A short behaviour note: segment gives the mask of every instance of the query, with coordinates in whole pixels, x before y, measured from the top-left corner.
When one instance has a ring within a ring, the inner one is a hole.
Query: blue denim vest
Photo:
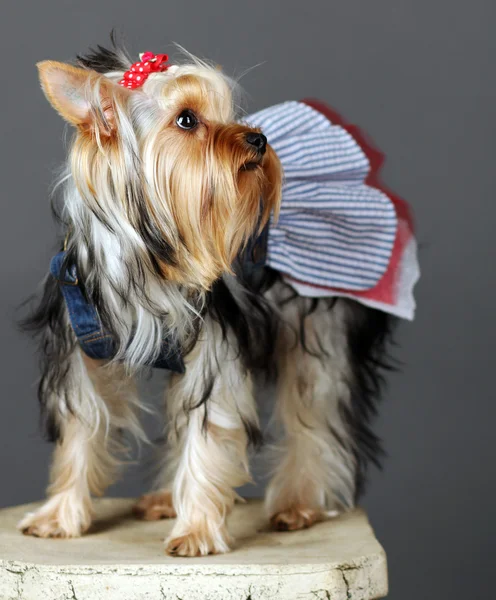
[[[58,282],[66,304],[72,328],[84,353],[94,359],[112,359],[115,355],[115,343],[110,333],[105,330],[96,309],[90,302],[86,296],[78,276],[75,264],[66,264],[66,251],[61,251],[52,258],[50,266],[50,273]],[[261,276],[266,257],[266,249],[268,230],[268,225],[260,236],[251,239],[240,258],[242,278],[253,285]],[[185,373],[185,367],[181,350],[177,341],[166,338],[163,342],[159,357],[149,367],[166,369],[179,373]]]

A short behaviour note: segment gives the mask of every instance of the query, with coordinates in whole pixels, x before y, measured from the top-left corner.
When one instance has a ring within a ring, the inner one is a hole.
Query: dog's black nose
[[[260,154],[264,154],[266,150],[267,140],[264,134],[258,133],[247,133],[245,138],[247,143],[255,147]]]

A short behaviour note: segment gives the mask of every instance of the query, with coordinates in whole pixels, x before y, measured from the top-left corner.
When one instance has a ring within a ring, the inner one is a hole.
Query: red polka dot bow
[[[140,55],[140,61],[133,64],[129,70],[124,73],[124,78],[118,83],[121,85],[129,89],[135,89],[142,86],[148,78],[151,73],[166,71],[170,66],[166,64],[168,60],[168,55],[164,54],[155,55],[151,52],[146,52],[141,54]]]

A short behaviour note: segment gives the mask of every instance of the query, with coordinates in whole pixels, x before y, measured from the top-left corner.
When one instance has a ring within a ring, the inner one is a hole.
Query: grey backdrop
[[[32,342],[15,331],[15,307],[32,291],[45,272],[53,250],[54,234],[46,193],[55,168],[63,160],[63,125],[39,91],[34,64],[41,59],[68,59],[95,43],[105,43],[111,27],[125,32],[131,52],[169,50],[175,40],[194,53],[215,60],[235,75],[257,64],[241,81],[249,94],[248,107],[251,111],[282,100],[312,96],[324,99],[366,130],[389,157],[383,178],[412,203],[418,224],[423,274],[416,292],[419,306],[416,322],[400,326],[398,355],[405,365],[402,373],[393,376],[377,425],[389,454],[384,473],[374,472],[364,503],[389,557],[391,597],[403,600],[426,598],[488,598],[495,538],[493,438],[496,407],[494,400],[494,303],[495,149],[495,4],[493,0],[331,0],[240,2],[231,0],[114,1],[4,1],[0,23],[1,120],[0,321],[2,392],[0,419],[0,504],[5,506],[41,498],[45,486],[50,449],[39,437],[35,383],[37,371]],[[132,466],[126,479],[110,492],[135,496],[146,488],[142,467]]]

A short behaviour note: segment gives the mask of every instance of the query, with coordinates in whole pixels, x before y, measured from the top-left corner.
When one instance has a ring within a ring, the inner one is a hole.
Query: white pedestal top
[[[96,519],[89,533],[77,540],[39,539],[23,535],[14,528],[24,513],[36,509],[37,503],[0,510],[0,600],[136,600],[370,600],[384,597],[387,592],[387,570],[385,553],[376,539],[363,511],[357,510],[300,532],[269,532],[261,501],[250,501],[244,505],[236,505],[229,522],[230,531],[238,542],[232,553],[198,558],[171,558],[164,554],[162,541],[172,527],[172,521],[136,521],[131,514],[132,499],[104,499],[95,501]]]

